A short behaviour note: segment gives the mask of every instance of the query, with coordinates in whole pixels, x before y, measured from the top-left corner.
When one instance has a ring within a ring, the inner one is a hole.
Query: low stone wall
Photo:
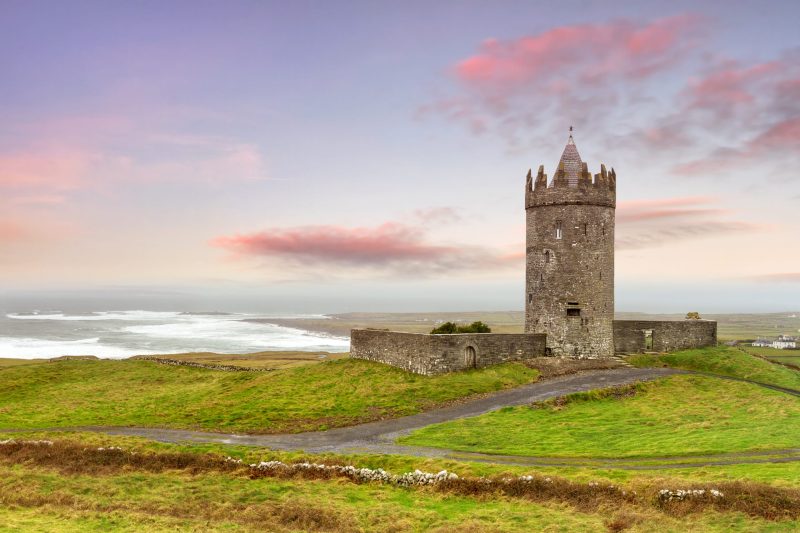
[[[709,346],[715,346],[717,342],[717,322],[704,320],[659,321],[614,320],[614,341],[616,353],[641,353],[647,351],[664,352]],[[652,346],[648,346],[646,331],[652,331]]]
[[[350,357],[380,362],[419,374],[430,375],[439,374],[471,368],[480,368],[505,362],[545,356],[545,334],[456,334],[438,335],[407,333],[383,330],[361,329],[352,329],[351,335]]]

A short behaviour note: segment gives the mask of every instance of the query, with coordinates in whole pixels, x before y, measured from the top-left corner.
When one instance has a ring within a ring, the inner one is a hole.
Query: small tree
[[[463,327],[459,327],[458,330],[461,333],[491,333],[491,328],[487,325],[481,321],[476,321],[471,324]]]
[[[695,320],[700,320],[701,318],[699,312],[688,312],[686,316],[686,319]]]
[[[457,333],[458,328],[456,324],[448,321],[435,328],[431,330],[431,334],[452,334]]]
[[[431,334],[445,334],[468,333],[491,333],[491,328],[481,321],[476,321],[468,325],[458,325],[452,322],[446,322],[435,328],[431,332]]]

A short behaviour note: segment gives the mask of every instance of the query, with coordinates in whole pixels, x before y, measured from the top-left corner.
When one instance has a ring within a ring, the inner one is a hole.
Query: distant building
[[[778,349],[796,349],[797,345],[796,343],[797,339],[793,337],[782,335],[772,343],[772,347]]]
[[[766,347],[778,349],[797,349],[797,339],[791,336],[781,335],[777,339],[773,340],[759,338],[751,344],[754,347]]]

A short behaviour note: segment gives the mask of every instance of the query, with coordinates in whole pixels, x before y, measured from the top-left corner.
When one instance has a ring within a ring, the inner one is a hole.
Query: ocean
[[[72,313],[53,310],[34,310],[26,312],[6,313],[0,315],[0,358],[48,358],[66,355],[92,355],[104,358],[124,358],[133,356],[190,352],[243,353],[285,350],[343,352],[349,350],[349,339],[266,323],[263,319],[280,318],[324,317],[321,315],[275,315],[232,313],[196,313],[192,312],[131,310]]]

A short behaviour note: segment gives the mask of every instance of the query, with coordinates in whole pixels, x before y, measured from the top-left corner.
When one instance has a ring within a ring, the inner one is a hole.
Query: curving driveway
[[[775,463],[800,461],[800,449],[793,449],[692,456],[626,459],[542,457],[495,455],[393,444],[396,439],[417,429],[436,423],[475,416],[508,406],[522,405],[568,394],[656,379],[677,374],[698,374],[694,372],[665,368],[621,368],[591,371],[546,380],[499,392],[455,405],[405,417],[322,431],[293,434],[264,435],[232,434],[162,428],[93,426],[46,428],[55,431],[92,431],[112,435],[137,436],[168,443],[211,443],[265,447],[278,450],[300,450],[312,453],[329,452],[352,454],[361,453],[412,455],[525,466],[583,466],[631,469],[676,468],[753,463]],[[707,376],[746,382],[794,395],[800,396],[799,391],[741,379],[702,373]],[[0,430],[1,434],[20,430]]]

